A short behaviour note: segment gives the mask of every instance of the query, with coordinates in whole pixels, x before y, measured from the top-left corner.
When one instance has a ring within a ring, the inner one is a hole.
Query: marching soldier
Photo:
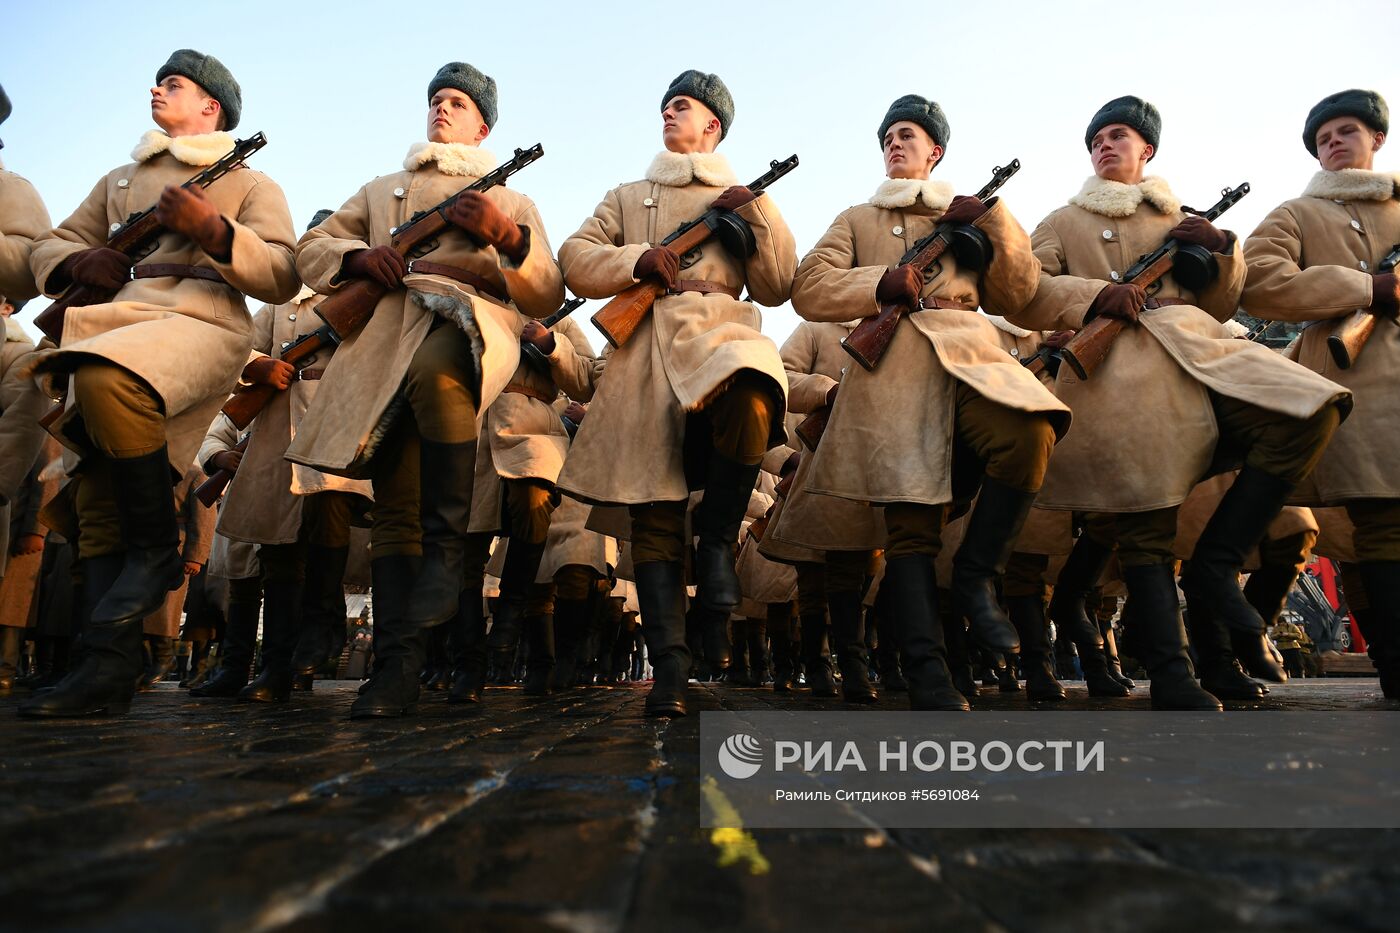
[[[661,99],[663,151],[653,160],[643,180],[622,185],[607,193],[591,218],[561,246],[560,259],[570,289],[584,298],[607,298],[646,278],[668,287],[630,340],[609,356],[606,371],[559,480],[560,490],[588,502],[628,506],[631,520],[631,549],[643,627],[655,678],[646,706],[649,715],[683,716],[691,655],[685,641],[685,587],[686,507],[690,488],[704,486],[704,499],[694,513],[698,599],[710,630],[722,629],[741,597],[733,559],[738,532],[766,450],[782,441],[787,382],[775,344],[760,333],[760,315],[753,303],[738,300],[745,285],[753,301],[773,307],[787,300],[796,263],[794,240],[770,196],[756,198],[736,180],[727,160],[715,151],[734,121],[734,99],[718,76],[688,69],[673,81]],[[713,208],[733,210],[752,232],[756,247],[748,258],[733,257],[714,239],[682,257],[657,245],[679,225]]]
[[[247,357],[251,327],[244,294],[275,304],[291,299],[297,289],[291,224],[283,191],[262,172],[236,168],[205,190],[181,188],[183,182],[232,151],[241,109],[240,88],[227,68],[215,58],[182,48],[159,68],[151,95],[151,116],[159,128],[143,135],[130,162],[107,173],[73,215],[35,244],[31,262],[37,284],[52,298],[79,284],[116,293],[111,301],[68,311],[59,350],[41,351],[37,369],[56,386],[67,381],[67,409],[50,430],[81,457],[76,489],[82,575],[91,617],[82,664],[53,689],[22,704],[20,714],[39,718],[126,711],[141,667],[141,623],[183,579],[172,484],[193,459],[207,426],[235,383]],[[105,246],[109,232],[132,214],[152,206],[168,233],[132,270],[128,256]]]
[[[872,372],[851,365],[836,395],[826,436],[813,456],[805,486],[810,492],[882,506],[888,534],[884,586],[900,619],[913,709],[967,710],[967,701],[952,683],[938,613],[933,566],[948,505],[956,496],[970,498],[961,477],[985,471],[979,500],[955,559],[952,586],[956,611],[968,618],[974,635],[994,651],[1014,651],[1019,647],[1014,630],[996,600],[994,587],[1041,482],[1056,436],[1068,426],[1068,409],[999,347],[994,325],[972,311],[980,304],[1001,315],[1020,308],[1034,293],[1036,268],[1026,235],[1002,203],[954,196],[952,186],[929,178],[949,142],[949,125],[937,103],[909,94],[893,102],[877,130],[888,176],[868,202],[844,210],[802,262],[794,285],[793,304],[800,316],[812,321],[843,321],[874,314],[887,303],[916,308],[897,329],[882,364]],[[898,260],[939,222],[975,222],[991,243],[991,259],[984,269],[965,268],[949,251],[922,276]]]
[[[219,512],[218,531],[227,538],[258,545],[264,594],[262,668],[257,678],[238,692],[238,698],[255,702],[286,702],[292,690],[298,639],[318,643],[324,656],[326,606],[343,625],[343,578],[349,551],[351,517],[371,494],[369,482],[340,477],[286,461],[283,457],[315,395],[335,347],[324,348],[297,368],[279,358],[292,343],[322,325],[314,310],[321,298],[305,286],[291,302],[278,306],[266,305],[253,317],[252,358],[243,368],[244,383],[272,385],[279,392],[258,415]],[[213,474],[234,455],[222,449],[210,456],[204,470]],[[320,211],[306,228],[311,230],[332,213]],[[212,684],[200,695],[217,696],[223,692]],[[305,665],[311,668],[322,659],[318,657]]]
[[[1222,323],[1234,313],[1245,273],[1236,238],[1200,217],[1186,214],[1164,180],[1144,173],[1160,139],[1160,117],[1153,106],[1136,97],[1122,97],[1105,104],[1091,119],[1084,138],[1095,173],[1077,194],[1039,224],[1031,239],[1042,269],[1036,298],[1012,323],[1033,328],[1077,329],[1099,314],[1129,322],[1092,378],[1080,381],[1069,366],[1060,367],[1056,393],[1075,413],[1075,429],[1057,451],[1038,502],[1042,507],[1091,513],[1061,580],[1067,594],[1088,592],[1101,573],[1115,541],[1128,591],[1128,634],[1149,675],[1154,709],[1219,710],[1218,698],[1256,700],[1263,690],[1240,670],[1235,654],[1260,667],[1267,648],[1262,621],[1240,591],[1238,573],[1293,489],[1311,471],[1350,400],[1346,390],[1249,341],[1235,340]],[[1179,505],[1209,469],[1218,452],[1243,451],[1244,468],[1202,532],[1182,580],[1203,683],[1196,683],[1178,607],[1173,552]],[[1149,290],[1119,280],[1132,262],[1170,238],[1206,249],[1219,273],[1197,293],[1187,290],[1170,273]],[[1114,466],[1111,480],[1103,476],[1105,463]]]
[[[349,279],[369,277],[389,289],[362,330],[345,340],[323,375],[323,385],[287,453],[287,459],[328,472],[371,479],[375,496],[372,569],[380,669],[350,709],[352,718],[403,716],[416,704],[426,654],[427,630],[456,616],[463,580],[480,420],[518,368],[520,316],[545,317],[563,303],[563,284],[537,210],[529,198],[503,186],[459,196],[447,212],[448,230],[410,265],[389,245],[390,231],[417,211],[435,206],[496,167],[495,157],[480,147],[497,120],[496,82],[467,63],[444,65],[428,83],[427,141],[411,147],[402,171],[377,177],[299,243],[296,262],[304,280],[322,294],[333,294]]]
[[[1400,289],[1394,269],[1382,269],[1381,262],[1400,242],[1400,175],[1374,170],[1374,160],[1388,133],[1388,105],[1375,91],[1353,89],[1327,96],[1308,113],[1302,141],[1321,166],[1299,198],[1285,202],[1266,217],[1244,245],[1248,276],[1241,303],[1250,314],[1270,320],[1318,322],[1304,331],[1292,354],[1298,362],[1354,392],[1356,409],[1334,438],[1313,474],[1294,497],[1301,504],[1343,506],[1355,528],[1355,554],[1370,610],[1366,632],[1385,697],[1400,698],[1400,476],[1392,456],[1400,439],[1400,411],[1394,403],[1400,357]],[[1340,369],[1328,352],[1326,341],[1336,323],[1360,311],[1375,316],[1375,331],[1348,369]]]
[[[0,304],[9,303],[17,310],[26,300],[36,296],[39,291],[29,264],[34,242],[50,230],[51,222],[48,213],[36,190],[26,179],[5,169],[0,162]],[[4,123],[12,111],[11,101],[0,86],[0,124]]]

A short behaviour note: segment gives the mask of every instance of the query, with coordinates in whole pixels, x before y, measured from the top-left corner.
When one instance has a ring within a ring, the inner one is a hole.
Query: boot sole
[[[18,713],[21,718],[34,719],[51,719],[90,718],[104,716],[126,715],[129,711],[131,705],[130,701],[109,703],[104,705],[84,708],[80,710],[66,710],[62,711],[26,709],[21,708]]]
[[[683,706],[677,705],[670,705],[666,706],[648,706],[645,711],[646,716],[652,718],[662,718],[666,719],[683,718],[687,716],[687,711]]]

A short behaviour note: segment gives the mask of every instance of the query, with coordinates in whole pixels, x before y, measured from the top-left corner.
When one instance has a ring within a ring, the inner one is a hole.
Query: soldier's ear
[[[1151,144],[1147,144],[1144,149],[1142,158],[1144,162],[1150,161],[1155,154],[1155,147]]]
[[[475,141],[478,145],[482,142],[489,136],[491,129],[488,125],[483,122],[479,126]]]
[[[1373,143],[1373,152],[1378,151],[1382,148],[1386,140],[1386,134],[1379,131],[1375,133]]]

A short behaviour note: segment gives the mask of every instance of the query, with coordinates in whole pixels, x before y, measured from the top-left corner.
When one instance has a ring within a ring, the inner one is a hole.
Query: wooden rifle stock
[[[771,508],[764,515],[750,523],[748,527],[748,535],[756,542],[761,542],[771,521],[772,512]]]
[[[372,315],[377,304],[390,290],[372,279],[352,279],[314,308],[316,314],[344,340],[362,328]]]
[[[832,405],[823,405],[809,414],[795,429],[795,433],[801,442],[812,451],[816,450],[829,423],[832,410]]]
[[[117,292],[75,284],[34,318],[35,324],[46,337],[60,345],[67,309],[109,302]],[[104,245],[123,253],[134,262],[149,251],[157,239],[167,229],[157,220],[154,206],[133,215],[112,234]],[[266,135],[260,132],[246,139],[236,140],[233,150],[180,186],[185,189],[206,188],[244,162],[251,155],[266,145]]]
[[[245,429],[258,415],[282,390],[266,383],[240,384],[221,409],[222,413],[240,430]],[[290,364],[298,373],[321,349],[338,344],[335,332],[329,325],[324,325],[315,331],[305,335],[285,347],[278,360]]]
[[[220,469],[213,474],[195,490],[195,495],[204,506],[211,507],[217,502],[236,473],[226,469]],[[234,452],[242,453],[246,450],[252,435],[245,435],[233,449]]]
[[[614,348],[620,348],[633,336],[658,298],[665,294],[668,289],[666,285],[649,280],[643,280],[625,288],[590,319]],[[683,224],[661,243],[661,247],[680,257],[703,245],[725,226],[723,213],[711,207],[701,216]],[[754,201],[763,194],[767,187],[798,165],[796,154],[781,162],[773,160],[768,171],[747,186]],[[742,226],[743,220],[729,218]],[[753,244],[750,233],[750,250]]]
[[[1080,380],[1087,380],[1103,361],[1126,324],[1124,320],[1099,316],[1088,323],[1061,349],[1060,356]],[[1179,245],[1175,239],[1170,239],[1151,253],[1141,257],[1124,275],[1122,284],[1137,285],[1146,290],[1173,270],[1174,260]],[[1205,212],[1196,212],[1188,208],[1183,209],[1188,213],[1203,217],[1212,222],[1251,191],[1247,182],[1233,188],[1224,189],[1220,200]]]
[[[1337,367],[1343,370],[1350,369],[1375,330],[1377,317],[1370,310],[1358,310],[1342,320],[1326,340],[1328,349]],[[1378,272],[1383,273],[1393,272],[1400,261],[1400,244],[1396,244],[1381,263]]]

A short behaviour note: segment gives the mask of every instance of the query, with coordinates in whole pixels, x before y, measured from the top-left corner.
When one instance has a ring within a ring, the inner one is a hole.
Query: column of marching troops
[[[1117,97],[1093,115],[1083,136],[1094,175],[1028,236],[1002,198],[966,196],[932,175],[950,143],[950,126],[939,104],[913,94],[895,100],[876,127],[885,172],[868,201],[843,210],[802,261],[772,195],[742,186],[717,148],[734,123],[735,102],[718,76],[686,70],[661,95],[662,144],[642,179],[613,188],[554,256],[535,204],[514,185],[464,194],[442,210],[443,233],[406,259],[391,232],[495,168],[481,145],[497,119],[496,82],[467,63],[448,63],[428,83],[427,140],[296,237],[281,188],[265,174],[242,165],[202,190],[180,185],[231,150],[242,101],[236,80],[215,57],[180,49],[155,74],[151,131],[57,228],[25,180],[0,171],[0,291],[11,304],[87,286],[115,297],[69,308],[59,340],[33,344],[8,320],[0,392],[0,496],[11,508],[8,576],[32,590],[46,526],[71,545],[76,648],[18,708],[23,717],[125,713],[143,674],[143,632],[171,634],[183,582],[207,560],[212,514],[190,504],[204,473],[234,472],[217,517],[230,585],[222,659],[195,695],[284,702],[323,656],[326,628],[345,624],[342,585],[355,529],[368,526],[375,662],[350,711],[355,718],[409,714],[430,661],[450,673],[449,701],[478,703],[488,679],[508,681],[521,642],[531,691],[571,685],[583,641],[596,656],[599,603],[632,586],[653,679],[647,713],[685,715],[687,682],[699,665],[761,676],[770,642],[776,689],[873,702],[866,620],[877,630],[879,682],[920,710],[968,710],[974,657],[1016,658],[1031,701],[1063,700],[1055,654],[1076,653],[1091,696],[1129,695],[1105,605],[1122,586],[1124,652],[1146,669],[1154,708],[1204,710],[1258,698],[1286,675],[1265,634],[1313,546],[1346,560],[1348,601],[1360,620],[1386,698],[1400,695],[1400,448],[1400,287],[1383,260],[1400,238],[1400,176],[1372,168],[1389,126],[1381,96],[1357,89],[1328,96],[1307,113],[1302,140],[1321,170],[1244,241],[1187,208],[1147,167],[1162,140],[1159,111],[1138,97]],[[632,337],[596,356],[572,318],[541,326],[566,298],[609,299],[642,282],[660,295]],[[293,367],[280,353],[321,326],[316,304],[363,279],[383,293],[364,328]],[[1109,355],[1089,378],[1053,363],[1071,335],[1101,317],[1123,325]],[[855,366],[841,343],[861,321],[891,306],[906,310],[878,367]],[[1126,270],[1169,238],[1190,249],[1206,276],[1166,275],[1144,289]],[[1240,308],[1261,319],[1312,323],[1283,355],[1226,326]],[[153,206],[166,232],[136,260],[105,243],[131,213]],[[1325,348],[1336,322],[1362,312],[1377,320],[1365,353],[1341,370]],[[238,385],[276,389],[247,438],[219,410]],[[681,253],[663,243],[673,230],[711,210],[731,232]],[[759,310],[789,301],[803,320],[781,349],[762,334]],[[935,228],[967,242],[920,269],[900,257]],[[6,691],[26,619],[4,617]],[[819,443],[799,444],[791,430],[813,412],[827,418]],[[491,561],[501,584],[488,628],[482,590]],[[261,671],[251,677],[261,602]],[[245,295],[267,303],[250,317]]]

